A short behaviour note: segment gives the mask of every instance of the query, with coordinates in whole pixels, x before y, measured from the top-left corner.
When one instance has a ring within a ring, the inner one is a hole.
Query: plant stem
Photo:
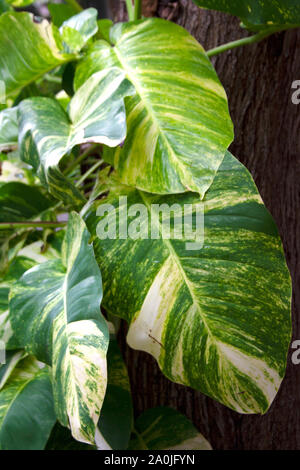
[[[80,186],[99,166],[103,163],[103,160],[101,159],[98,161],[80,178],[76,184],[76,187]]]
[[[47,72],[44,76],[44,80],[45,79],[50,82],[55,83],[61,84],[62,80],[60,77],[55,76],[51,75],[48,73]]]
[[[64,227],[66,224],[66,222],[35,221],[26,222],[21,221],[23,222],[16,222],[0,223],[0,230],[2,229],[23,228],[28,228],[32,227],[34,228],[38,227],[43,228],[53,228]]]
[[[65,171],[64,174],[67,175],[71,173],[77,166],[99,146],[99,144],[93,144],[84,152],[80,155],[78,157]]]
[[[133,21],[134,19],[134,11],[133,7],[132,0],[126,0],[126,4],[128,16],[129,21]]]
[[[72,7],[78,12],[81,12],[83,9],[77,1],[78,0],[65,0],[66,3]]]
[[[142,0],[135,0],[134,7],[134,20],[139,20],[141,18],[142,12]]]
[[[208,57],[211,57],[229,50],[242,46],[255,43],[260,41],[274,33],[282,30],[282,26],[280,29],[269,29],[258,33],[249,37],[247,37],[234,41],[227,43],[212,49],[206,51]]]

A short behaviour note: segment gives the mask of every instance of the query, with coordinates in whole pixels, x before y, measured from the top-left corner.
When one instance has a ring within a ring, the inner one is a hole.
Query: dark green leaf
[[[295,27],[300,26],[300,5],[299,0],[213,0],[192,0],[200,7],[222,11],[239,17],[249,29],[260,30],[277,27],[284,29],[294,26]]]
[[[26,272],[12,287],[10,297],[10,306],[9,319],[21,346],[41,360],[52,365],[53,386],[56,413],[59,420],[64,426],[70,426],[73,437],[80,441],[93,444],[97,425],[106,389],[106,354],[109,338],[106,323],[100,312],[100,304],[102,297],[101,275],[94,256],[92,247],[88,244],[90,236],[80,216],[73,212],[70,216],[60,259],[43,263]]]
[[[211,450],[211,447],[207,440],[203,437],[186,417],[174,409],[165,407],[157,407],[145,411],[137,420],[135,424],[135,432],[129,446],[129,450]]]
[[[86,56],[77,67],[75,79],[75,89],[86,81],[89,76],[99,70],[115,66],[122,68],[136,90],[136,94],[126,100],[128,134],[123,146],[106,152],[103,157],[116,168],[123,183],[154,193],[179,193],[189,190],[197,191],[202,198],[214,179],[216,172],[233,137],[233,126],[229,115],[226,95],[213,67],[200,44],[185,30],[176,24],[156,18],[131,23],[117,24],[111,28],[110,35],[113,46],[104,41],[96,41]]]
[[[51,201],[43,195],[38,188],[17,182],[8,182],[0,187],[0,222],[12,222],[25,221],[33,218],[42,212],[48,209],[51,205]]]

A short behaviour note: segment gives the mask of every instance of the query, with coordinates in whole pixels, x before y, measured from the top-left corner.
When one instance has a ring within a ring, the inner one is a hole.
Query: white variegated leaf
[[[93,444],[95,439],[96,426],[98,421],[106,387],[106,353],[108,346],[109,336],[106,323],[100,312],[100,304],[102,297],[101,275],[89,242],[90,235],[79,215],[73,212],[70,216],[62,250],[61,259],[52,260],[36,266],[26,272],[12,288],[10,296],[10,312],[9,317],[15,334],[21,347],[33,354],[40,360],[52,366],[53,385],[56,413],[63,426],[69,426],[75,439]]]
[[[208,441],[197,430],[189,420],[183,415],[174,409],[165,407],[158,407],[146,410],[143,414],[139,416],[135,423],[133,437],[130,443],[129,450],[212,450]]]
[[[128,132],[124,145],[113,150],[107,149],[103,156],[118,172],[123,183],[151,192],[160,194],[171,193],[180,193],[188,190],[197,191],[202,198],[212,182],[226,150],[233,137],[233,126],[229,115],[226,95],[211,64],[202,47],[188,32],[176,24],[156,18],[114,25],[110,30],[110,36],[113,46],[104,40],[95,42],[77,68],[75,78],[75,88],[79,87],[96,71],[115,66],[122,68],[136,90],[136,94],[126,100],[127,122]]]
[[[214,181],[203,200],[204,230],[203,245],[195,245],[196,210],[200,202],[196,193],[186,193],[179,195],[157,196],[112,182],[106,189],[108,196],[87,207],[86,220],[94,239],[95,254],[101,269],[104,285],[104,306],[108,312],[126,319],[130,324],[127,340],[131,347],[151,353],[156,358],[161,369],[169,379],[197,389],[235,410],[244,413],[264,413],[272,403],[285,373],[287,352],[291,335],[290,301],[291,297],[291,282],[275,223],[263,204],[253,181],[247,170],[231,155],[227,153]],[[154,204],[165,204],[170,211],[170,223],[178,228],[168,237],[163,235],[163,224],[168,220],[167,213],[161,219],[150,216]],[[187,218],[185,232],[178,230],[184,207],[189,204],[192,219]],[[146,218],[140,219],[140,215],[129,213],[129,208],[136,204],[142,205]],[[118,231],[119,224],[129,230],[136,226],[132,237]],[[151,238],[150,221],[158,233]],[[121,197],[127,199],[128,213]],[[201,235],[203,227],[201,222],[197,233]],[[95,214],[102,207],[106,212]],[[112,228],[116,221],[116,236]]]
[[[4,387],[0,392],[0,450],[43,450],[46,444],[56,420],[55,416],[51,382],[47,368],[41,368],[37,361],[32,357],[28,357],[19,362],[14,369]]]
[[[68,113],[64,110],[58,102],[50,98],[40,97],[31,98],[23,101],[19,106],[20,129],[19,142],[21,158],[36,169],[41,179],[55,196],[73,205],[81,207],[85,200],[77,188],[60,172],[59,163],[63,156],[72,149],[75,145],[90,142],[104,143],[109,146],[115,146],[122,142],[126,135],[126,120],[124,102],[126,96],[133,93],[132,86],[126,78],[124,72],[117,67],[93,74],[76,93],[70,101]]]

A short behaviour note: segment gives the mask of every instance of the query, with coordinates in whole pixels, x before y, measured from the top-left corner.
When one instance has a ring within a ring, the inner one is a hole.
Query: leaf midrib
[[[134,73],[131,68],[122,56],[116,45],[113,50],[115,53],[121,65],[126,72],[129,79],[135,88],[140,99],[144,105],[147,112],[150,116],[152,120],[155,124],[157,128],[159,133],[162,137],[170,153],[181,168],[185,174],[186,169],[184,165],[178,157],[178,156],[174,151],[169,142],[164,132],[161,127],[150,102],[145,98],[143,93],[143,89],[138,80],[135,78]],[[181,177],[178,175],[178,179],[181,185],[187,189],[189,189],[182,181]]]
[[[188,289],[194,304],[197,306],[200,315],[204,325],[210,338],[212,342],[216,344],[216,341],[214,336],[212,333],[202,312],[199,302],[194,293],[190,282],[188,279],[182,266],[180,260],[171,243],[168,239],[164,239],[162,235],[162,227],[160,222],[158,222],[159,231],[161,235],[161,240],[166,246],[170,254],[176,263],[181,273],[183,280],[186,285]],[[137,190],[141,197],[150,213],[150,209],[149,204],[145,195],[141,190]]]

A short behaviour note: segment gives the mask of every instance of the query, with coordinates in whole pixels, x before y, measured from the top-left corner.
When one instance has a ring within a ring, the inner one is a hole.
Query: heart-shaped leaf
[[[167,193],[178,193],[188,190],[198,191],[202,198],[212,182],[226,150],[233,137],[232,123],[229,115],[226,95],[209,60],[200,44],[186,31],[176,24],[156,18],[115,25],[110,31],[110,37],[114,47],[104,41],[95,42],[87,55],[78,66],[75,78],[75,87],[82,85],[91,74],[99,70],[114,66],[123,68],[137,93],[126,101],[128,134],[124,145],[106,153],[104,157],[117,169],[123,183],[135,186],[146,191],[162,194]]]
[[[235,410],[244,413],[264,413],[273,401],[285,372],[287,352],[291,335],[290,301],[291,297],[291,283],[280,240],[274,221],[264,206],[250,174],[233,156],[227,153],[212,185],[201,204],[196,193],[189,193],[160,197],[112,182],[108,197],[94,203],[87,209],[86,222],[94,238],[94,249],[103,277],[105,297],[103,303],[108,312],[125,318],[130,324],[127,340],[130,346],[150,353],[156,358],[162,371],[170,379],[197,389]],[[165,230],[168,220],[173,230],[168,234]],[[160,205],[162,216],[157,215],[157,205]],[[181,224],[185,214],[184,233]]]

